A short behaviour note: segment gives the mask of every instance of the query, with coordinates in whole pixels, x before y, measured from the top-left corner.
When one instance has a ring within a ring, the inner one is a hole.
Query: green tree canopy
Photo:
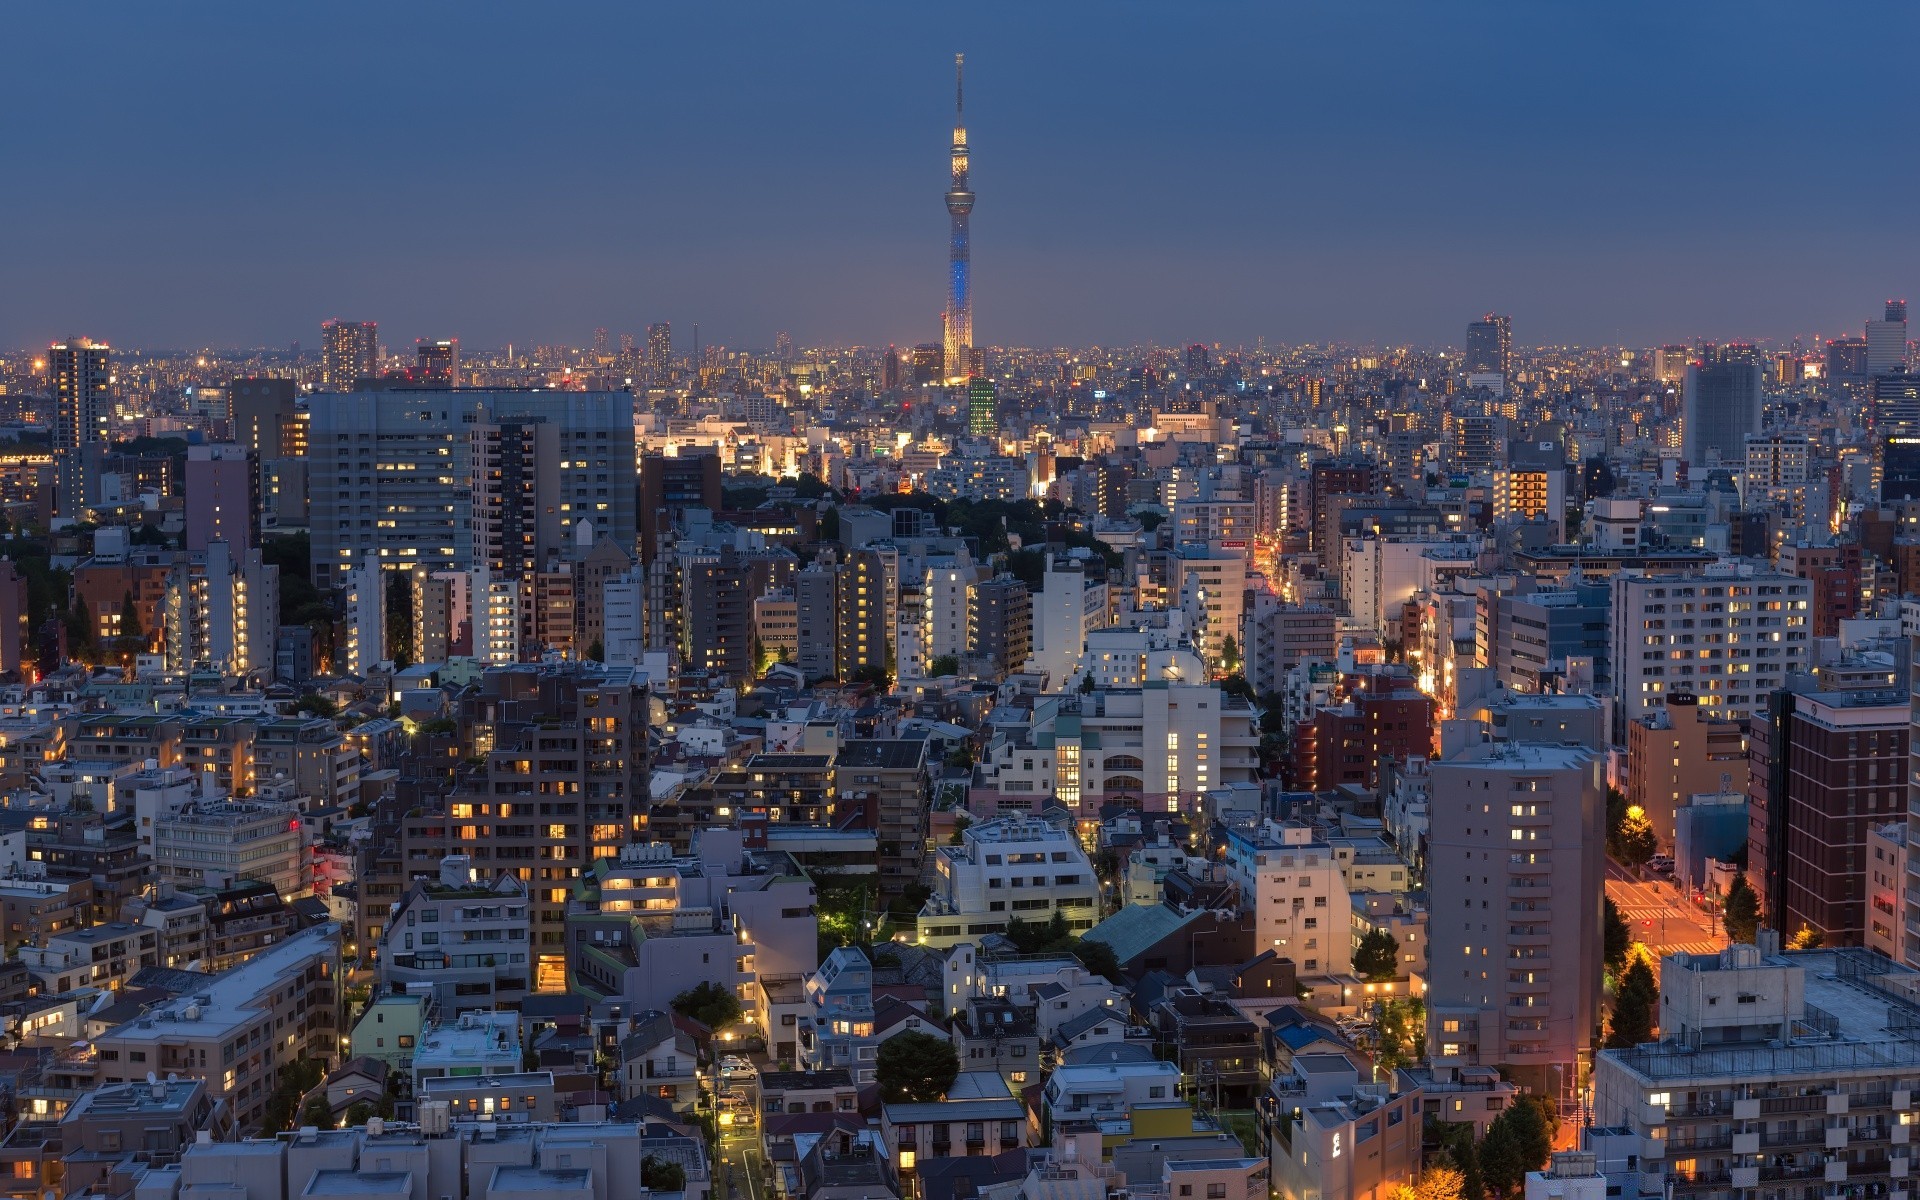
[[[675,996],[671,1003],[675,1011],[701,1023],[716,1031],[739,1020],[742,1015],[742,1006],[732,991],[714,982],[704,982]]]
[[[876,1080],[881,1086],[883,1098],[889,1102],[937,1102],[943,1098],[959,1072],[958,1052],[950,1041],[932,1034],[909,1030],[881,1042],[876,1059]]]
[[[1353,970],[1368,981],[1380,982],[1396,978],[1399,970],[1399,941],[1391,932],[1382,928],[1374,928],[1363,936],[1353,955]]]
[[[1618,977],[1624,968],[1632,945],[1632,935],[1631,928],[1610,896],[1604,899],[1603,945],[1603,967],[1610,976]]]
[[[1724,899],[1723,920],[1729,937],[1736,943],[1752,943],[1757,935],[1760,919],[1760,908],[1758,898],[1743,873],[1735,876]]]
[[[1610,1017],[1606,1045],[1610,1048],[1628,1048],[1653,1040],[1658,998],[1658,989],[1651,970],[1644,958],[1635,958],[1623,973]]]

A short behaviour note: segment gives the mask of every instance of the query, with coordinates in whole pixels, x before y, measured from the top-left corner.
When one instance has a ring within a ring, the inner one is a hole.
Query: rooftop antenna
[[[956,125],[960,124],[964,109],[963,80],[964,54],[960,53],[955,55],[956,65]]]

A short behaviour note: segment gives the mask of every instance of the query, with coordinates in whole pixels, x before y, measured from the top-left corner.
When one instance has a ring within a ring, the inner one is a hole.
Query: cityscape
[[[1339,338],[1194,310],[1187,335],[1063,339],[1036,323],[1022,194],[1049,186],[998,88],[1040,95],[998,39],[943,25],[935,51],[917,25],[870,78],[807,78],[915,118],[912,253],[883,257],[927,306],[874,321],[852,302],[873,247],[844,230],[849,276],[781,295],[783,328],[647,281],[578,330],[508,286],[455,297],[433,327],[390,280],[337,299],[261,266],[246,287],[341,306],[267,345],[236,345],[259,317],[185,284],[122,332],[60,290],[22,286],[0,316],[0,1200],[969,1200],[1911,1200],[1920,1034],[1920,358],[1898,282],[1919,268],[1893,235],[1836,318],[1824,276],[1668,328],[1664,300],[1601,296],[1622,311],[1586,345],[1558,333],[1582,311],[1456,280],[1438,338],[1406,337],[1398,300]],[[111,281],[114,250],[69,244],[69,261]],[[208,330],[190,350],[142,342],[193,319]],[[1166,129],[1146,126],[1140,161],[1167,154]],[[1400,263],[1422,297],[1445,269]],[[1466,186],[1483,167],[1456,161],[1436,185]]]

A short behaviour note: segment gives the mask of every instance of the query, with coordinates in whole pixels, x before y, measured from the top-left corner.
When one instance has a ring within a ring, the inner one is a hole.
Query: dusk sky
[[[637,334],[659,319],[732,347],[764,347],[784,328],[804,345],[937,341],[946,251],[945,179],[954,51],[967,53],[977,342],[987,345],[1218,341],[1454,342],[1481,311],[1511,312],[1517,344],[1627,342],[1854,333],[1887,296],[1919,296],[1911,85],[1920,7],[1905,4],[1099,3],[360,4],[10,6],[0,145],[9,164],[0,346],[86,333],[125,348],[317,344],[323,318],[377,319],[389,343],[456,334],[470,346],[587,341],[595,325]]]

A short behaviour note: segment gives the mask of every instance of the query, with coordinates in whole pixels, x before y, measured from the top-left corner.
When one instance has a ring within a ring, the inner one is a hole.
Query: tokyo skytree
[[[964,122],[963,81],[964,54],[956,56],[956,118],[951,151],[951,185],[944,198],[950,217],[950,257],[947,306],[945,312],[944,369],[948,380],[962,380],[972,376],[973,325],[970,268],[970,215],[975,199],[968,182],[969,152]]]

